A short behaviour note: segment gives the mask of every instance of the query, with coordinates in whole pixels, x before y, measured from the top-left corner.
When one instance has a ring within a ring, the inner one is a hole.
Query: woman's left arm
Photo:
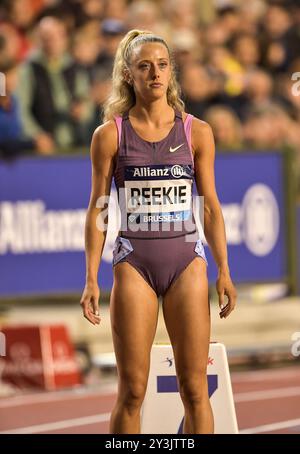
[[[210,126],[205,122],[195,118],[192,125],[192,145],[194,156],[195,176],[195,180],[199,196],[203,196],[204,210],[204,224],[203,228],[206,240],[210,248],[216,263],[218,270],[218,276],[216,286],[219,298],[220,314],[221,318],[226,318],[234,308],[236,304],[237,293],[231,279],[228,263],[226,238],[225,227],[223,216],[215,185],[214,165],[215,157],[215,145],[212,131]],[[228,301],[224,306],[224,296],[227,295]]]

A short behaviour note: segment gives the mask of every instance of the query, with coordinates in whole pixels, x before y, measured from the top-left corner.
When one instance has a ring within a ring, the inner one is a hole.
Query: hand
[[[52,138],[49,134],[45,133],[40,133],[35,139],[35,144],[37,151],[41,154],[46,155],[53,154],[54,152],[55,146],[54,142]]]
[[[79,120],[83,117],[84,113],[85,106],[84,103],[79,101],[80,102],[75,102],[71,105],[70,114],[71,112],[71,116],[74,120],[81,121]]]
[[[88,282],[85,286],[80,302],[80,304],[82,307],[84,317],[91,323],[94,325],[96,324],[100,324],[101,319],[99,315],[99,302],[100,292],[99,288],[97,284],[88,284]]]
[[[219,296],[219,304],[221,311],[219,312],[220,318],[227,318],[234,308],[236,304],[237,294],[236,290],[231,280],[230,276],[229,271],[224,272],[220,270],[216,284],[217,291]],[[224,306],[224,295],[226,295],[229,301]]]

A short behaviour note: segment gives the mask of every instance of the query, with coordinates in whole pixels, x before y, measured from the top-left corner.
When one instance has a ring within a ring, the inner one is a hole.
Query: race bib
[[[125,180],[124,184],[125,192],[125,204],[128,226],[131,223],[158,223],[182,221],[189,219],[191,212],[191,202],[193,178],[193,170],[191,165],[173,165],[130,166],[125,167]]]

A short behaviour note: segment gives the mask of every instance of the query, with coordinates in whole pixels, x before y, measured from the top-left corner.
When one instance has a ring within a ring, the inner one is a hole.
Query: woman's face
[[[129,72],[126,76],[126,80],[133,85],[135,94],[143,99],[156,99],[160,98],[166,94],[171,76],[171,69],[169,56],[167,48],[163,44],[155,42],[143,44],[134,49],[131,57],[131,61],[129,67]]]

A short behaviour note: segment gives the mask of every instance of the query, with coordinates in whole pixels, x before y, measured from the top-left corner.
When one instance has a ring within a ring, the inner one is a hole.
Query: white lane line
[[[277,399],[283,398],[285,397],[300,396],[300,386],[296,387],[280,388],[265,390],[236,393],[234,395],[234,400],[236,403],[241,402],[248,402],[260,400]]]
[[[112,395],[117,392],[117,385],[107,385],[106,387],[101,389],[95,390],[88,390],[84,389],[76,390],[69,390],[65,392],[61,391],[56,392],[52,391],[46,393],[40,394],[35,394],[19,396],[6,397],[0,400],[0,409],[5,408],[19,406],[29,404],[37,404],[45,402],[54,402],[68,400],[87,398],[95,396],[100,396]]]
[[[238,432],[241,434],[252,434],[265,432],[269,432],[282,429],[293,427],[300,426],[300,418],[296,419],[288,420],[276,423],[268,424],[255,427],[246,429],[243,429]]]
[[[27,434],[58,430],[67,428],[93,424],[98,423],[109,421],[110,413],[104,413],[106,414],[93,415],[85,417],[64,420],[51,423],[47,423],[43,424],[17,428],[12,430],[0,431],[0,434]]]

